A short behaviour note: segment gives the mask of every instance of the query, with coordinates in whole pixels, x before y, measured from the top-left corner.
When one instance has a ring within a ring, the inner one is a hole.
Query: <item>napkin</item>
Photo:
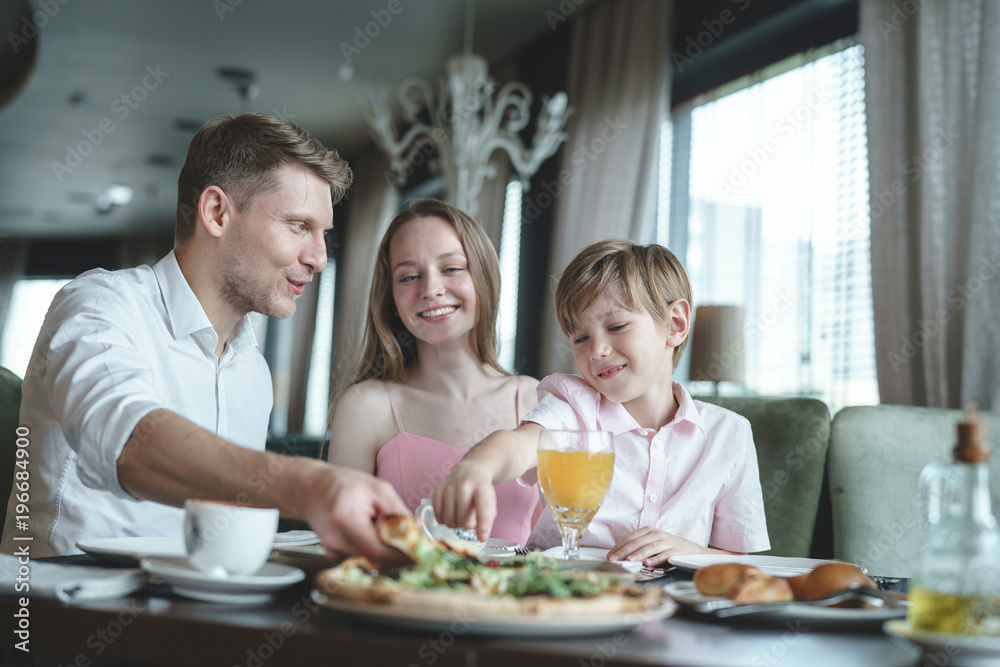
[[[23,567],[17,557],[7,554],[0,554],[0,593],[58,600],[65,603],[116,598],[130,594],[143,586],[147,575],[140,569],[107,569],[83,566],[65,565],[34,560],[29,561],[26,566],[29,570],[26,577],[19,568]],[[29,589],[19,590],[26,584]]]
[[[290,530],[292,531],[281,532],[276,534],[273,547],[278,548],[294,546],[307,546],[320,544],[320,540],[315,532],[307,530]]]

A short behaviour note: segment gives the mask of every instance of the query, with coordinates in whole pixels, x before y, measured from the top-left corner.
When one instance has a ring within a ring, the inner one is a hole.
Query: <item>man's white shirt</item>
[[[182,536],[183,510],[156,503],[136,500],[123,489],[117,477],[117,461],[141,417],[163,407],[238,445],[263,451],[273,398],[271,378],[247,316],[235,326],[220,360],[214,353],[219,338],[171,252],[154,266],[117,271],[91,270],[69,283],[55,297],[40,332],[23,382],[20,426],[28,429],[29,515],[18,521],[16,484],[8,505],[2,544],[3,554],[29,543],[32,557],[78,553],[76,541],[115,536]],[[149,446],[141,431],[135,447]],[[188,463],[193,470],[202,463],[194,459]],[[34,538],[14,542],[13,536]]]

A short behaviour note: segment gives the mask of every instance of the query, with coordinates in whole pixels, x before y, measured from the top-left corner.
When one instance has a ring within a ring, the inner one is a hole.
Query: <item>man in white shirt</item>
[[[31,483],[28,507],[12,492],[4,525],[3,553],[28,544],[33,557],[76,553],[79,540],[116,536],[182,535],[183,501],[188,498],[231,500],[278,507],[284,515],[307,519],[330,551],[387,557],[390,551],[378,540],[371,520],[378,515],[408,513],[390,485],[369,475],[310,459],[282,456],[263,451],[272,399],[271,379],[247,316],[250,311],[281,318],[290,316],[307,283],[327,265],[325,234],[332,226],[332,206],[344,196],[352,178],[347,164],[295,124],[263,113],[209,120],[192,141],[180,176],[174,250],[154,266],[111,272],[95,269],[70,282],[55,298],[38,337],[24,381],[20,425],[28,430]]]

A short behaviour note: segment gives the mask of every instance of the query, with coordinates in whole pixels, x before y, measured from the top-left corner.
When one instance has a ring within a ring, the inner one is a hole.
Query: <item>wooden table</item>
[[[464,634],[460,623],[452,630],[434,633],[394,629],[368,623],[342,613],[317,607],[309,597],[310,585],[304,582],[282,592],[271,603],[255,607],[224,606],[179,598],[163,586],[149,586],[139,594],[121,599],[72,605],[36,599],[30,602],[31,647],[36,663],[83,667],[99,665],[156,665],[268,667],[278,665],[359,665],[363,667],[532,667],[602,667],[606,665],[749,666],[842,667],[849,664],[908,667],[919,664],[919,650],[888,638],[879,631],[829,632],[800,623],[765,626],[740,625],[706,621],[683,614],[643,625],[633,631],[570,639],[530,639],[475,637]],[[0,597],[0,616],[10,625],[16,602],[15,597]],[[24,657],[4,641],[6,657]]]

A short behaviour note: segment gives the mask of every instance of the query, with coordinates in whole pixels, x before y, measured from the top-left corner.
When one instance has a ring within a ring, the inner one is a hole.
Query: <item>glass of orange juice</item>
[[[542,430],[538,447],[538,475],[543,495],[559,527],[566,559],[578,559],[580,540],[600,506],[613,475],[614,455],[612,433],[605,431]]]

